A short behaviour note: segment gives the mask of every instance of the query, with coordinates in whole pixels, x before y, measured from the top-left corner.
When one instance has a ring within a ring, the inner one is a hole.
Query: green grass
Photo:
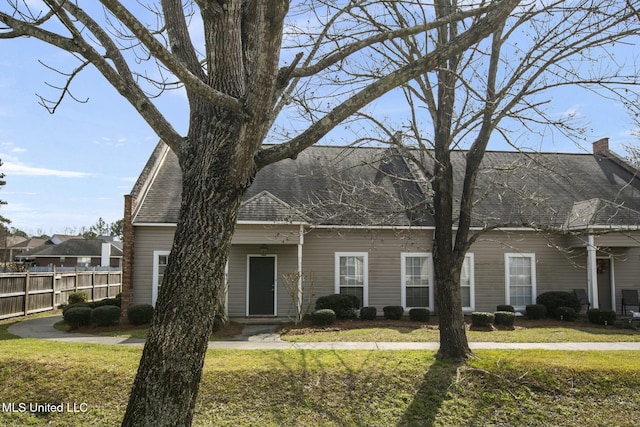
[[[518,425],[537,426],[560,425],[566,426],[637,425],[640,414],[640,352],[482,351],[476,353],[478,357],[462,367],[434,360],[432,351],[208,351],[196,409],[195,426],[481,426]],[[0,426],[119,426],[142,349],[137,347],[75,344],[16,338],[5,331],[9,322],[0,322],[0,402],[5,403],[57,403],[86,404],[87,413],[40,414],[0,412]]]
[[[544,327],[514,330],[466,331],[469,342],[514,342],[518,343],[531,342],[551,343],[558,342],[615,342],[619,341],[640,342],[640,332],[634,330],[620,329],[612,327],[566,326]],[[334,331],[329,329],[325,332],[321,331],[296,335],[282,335],[283,340],[293,342],[430,342],[439,342],[439,331],[434,329],[403,327],[373,327],[371,328],[358,328]]]

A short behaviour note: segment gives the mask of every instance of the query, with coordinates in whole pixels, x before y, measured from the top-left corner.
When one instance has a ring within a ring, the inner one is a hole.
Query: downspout
[[[597,274],[597,248],[595,245],[595,237],[590,233],[588,234],[587,249],[587,268],[588,288],[589,300],[590,298],[592,308],[599,308]]]

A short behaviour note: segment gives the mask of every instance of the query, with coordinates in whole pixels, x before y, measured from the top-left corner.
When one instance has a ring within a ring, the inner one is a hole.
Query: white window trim
[[[408,307],[406,300],[406,259],[410,257],[427,257],[428,259],[429,272],[428,276],[429,284],[429,310],[433,312],[434,308],[434,286],[433,263],[433,257],[431,253],[417,252],[409,252],[405,253],[401,253],[401,305],[407,310],[413,308],[423,308],[421,307]]]
[[[362,306],[364,307],[368,306],[368,252],[335,252],[334,273],[334,291],[336,294],[340,294],[340,257],[363,257],[363,301],[361,301]]]
[[[470,284],[470,306],[463,306],[462,308],[464,312],[471,312],[475,311],[475,268],[474,266],[475,262],[473,253],[468,253],[465,255],[465,259],[468,259],[469,264]]]
[[[504,256],[505,264],[504,268],[505,272],[505,304],[510,304],[510,286],[509,263],[510,258],[529,258],[531,263],[531,304],[535,304],[535,300],[537,293],[536,264],[535,253],[505,253]],[[513,306],[517,310],[523,310],[527,308],[524,306]]]
[[[152,300],[151,304],[155,307],[158,296],[159,286],[162,284],[158,283],[159,263],[159,256],[168,256],[171,252],[163,250],[164,251],[154,251],[153,253],[152,288]]]

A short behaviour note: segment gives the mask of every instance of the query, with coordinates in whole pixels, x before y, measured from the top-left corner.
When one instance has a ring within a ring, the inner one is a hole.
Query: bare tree
[[[0,39],[32,37],[71,53],[79,65],[65,72],[66,82],[60,86],[60,98],[44,103],[53,111],[70,95],[74,78],[91,65],[128,101],[178,157],[183,174],[182,204],[174,242],[157,304],[155,319],[150,329],[123,423],[128,426],[191,425],[216,300],[224,285],[224,272],[240,204],[258,169],[282,159],[291,158],[326,135],[341,122],[378,97],[457,56],[502,25],[519,0],[502,0],[469,8],[438,11],[436,20],[428,17],[412,27],[403,26],[382,31],[351,17],[379,8],[379,1],[300,2],[289,12],[290,2],[282,0],[257,1],[253,0],[196,1],[163,0],[157,4],[126,3],[113,0],[100,0],[104,10],[83,9],[78,2],[62,0],[44,0],[45,10],[34,10],[31,2],[11,0],[0,11]],[[382,76],[373,76],[360,84],[339,82],[346,66],[358,66],[355,58],[375,55],[381,43],[415,34],[426,34],[450,27],[452,22],[465,22],[466,30],[441,40],[434,50],[402,66],[387,68]],[[178,133],[156,106],[148,88],[157,87],[161,91],[177,84],[186,91],[189,109],[189,129],[186,136]],[[268,149],[261,146],[281,110],[286,111],[293,94],[306,94],[307,103],[293,105],[303,109],[304,129]],[[296,19],[303,10],[310,21],[317,22],[318,33],[308,32],[305,41],[297,44],[298,51],[287,56],[287,38],[282,38],[289,13],[289,28],[296,28]],[[313,86],[308,82],[319,76],[333,80],[342,92],[322,99],[327,108],[309,108],[309,102],[320,102],[306,89]],[[158,79],[136,67],[137,62],[147,58],[156,62]],[[203,31],[193,35],[189,23],[199,18]],[[157,28],[145,25],[150,13]],[[289,64],[281,65],[281,55]]]
[[[314,276],[313,272],[306,273],[301,271],[290,271],[282,274],[284,287],[291,299],[294,312],[293,319],[295,325],[302,321],[305,315],[308,314],[310,307],[315,298],[314,285]]]
[[[397,144],[398,138],[389,136],[431,184],[435,233],[433,250],[437,305],[440,319],[440,342],[439,357],[463,360],[471,355],[465,332],[460,292],[460,275],[466,252],[482,233],[508,224],[484,220],[482,232],[472,231],[474,207],[487,193],[477,194],[478,178],[490,138],[501,139],[517,150],[519,138],[524,134],[541,136],[551,128],[576,141],[585,131],[566,117],[556,118],[546,108],[551,102],[552,90],[569,86],[578,87],[624,103],[637,111],[637,103],[631,102],[637,95],[638,75],[631,63],[625,68],[616,61],[612,47],[639,35],[637,8],[630,1],[581,1],[570,4],[562,1],[536,2],[516,10],[508,20],[495,27],[490,40],[484,40],[459,55],[452,55],[436,70],[425,73],[403,87],[406,99],[411,111],[411,121],[405,123],[405,144]],[[434,49],[455,39],[464,28],[464,24],[453,22],[439,28],[435,36],[412,35],[386,42],[380,52],[384,60],[361,73],[374,76],[378,70],[413,62]],[[376,16],[370,17],[382,30],[395,25],[410,27],[429,13],[427,8],[388,3],[384,22]],[[456,0],[435,0],[436,20],[448,15],[462,6]],[[463,165],[452,161],[453,150],[467,149]],[[497,184],[504,172],[494,171]],[[535,157],[531,156],[529,163],[538,168]],[[523,216],[521,224],[533,222]]]

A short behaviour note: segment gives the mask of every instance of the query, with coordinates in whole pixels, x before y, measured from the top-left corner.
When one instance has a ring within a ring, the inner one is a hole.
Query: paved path
[[[273,325],[246,325],[242,336],[227,341],[211,341],[208,348],[213,349],[266,350],[272,349],[279,350],[431,350],[436,351],[440,345],[436,342],[320,342],[316,343],[306,342],[295,343],[282,341],[278,335],[273,333]],[[98,336],[89,334],[69,333],[58,331],[52,326],[57,322],[62,320],[62,316],[51,316],[22,321],[14,324],[7,329],[9,333],[26,338],[36,338],[57,341],[83,343],[117,345],[142,345],[145,341],[140,339]],[[530,349],[582,351],[591,350],[603,351],[610,350],[629,350],[640,351],[640,342],[589,342],[567,343],[511,343],[478,342],[469,344],[472,350],[485,349]]]

